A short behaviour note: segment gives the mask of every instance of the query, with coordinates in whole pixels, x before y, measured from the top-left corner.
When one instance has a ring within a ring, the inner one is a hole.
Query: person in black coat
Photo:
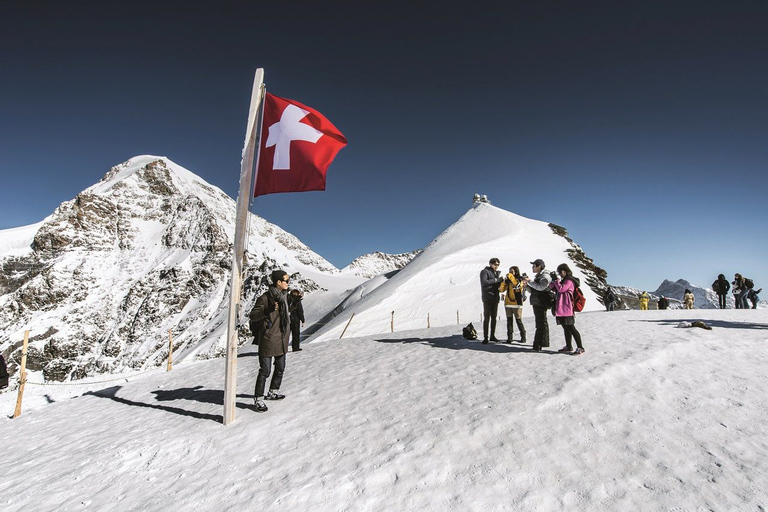
[[[0,389],[7,387],[9,384],[9,374],[4,357],[0,353]]]
[[[537,259],[532,263],[532,269],[535,274],[533,280],[526,280],[525,283],[530,294],[530,303],[533,309],[535,322],[535,332],[533,344],[533,351],[540,352],[545,348],[550,346],[547,313],[553,304],[548,290],[551,279],[545,268],[545,262],[541,259]]]
[[[286,397],[278,392],[280,388],[286,365],[286,356],[290,332],[289,327],[290,322],[287,298],[290,278],[287,272],[280,270],[274,270],[271,275],[272,284],[265,293],[258,298],[249,316],[251,330],[259,341],[258,357],[260,366],[254,390],[254,405],[257,412],[265,412],[269,410],[263,400],[281,400]],[[268,393],[265,393],[266,382],[270,374],[273,358],[274,360],[274,373],[271,380]]]
[[[668,309],[669,305],[669,300],[665,297],[663,295],[658,299],[657,306],[659,310],[664,310]]]
[[[718,278],[712,283],[712,289],[716,292],[718,296],[719,306],[720,309],[726,309],[726,303],[727,295],[730,289],[730,285],[729,283],[723,274],[719,274]]]
[[[483,269],[480,274],[481,294],[483,305],[483,344],[487,344],[489,339],[488,336],[489,322],[490,324],[490,340],[494,342],[499,341],[495,336],[495,332],[500,296],[499,286],[504,280],[499,271],[500,261],[498,258],[491,258],[488,266]]]
[[[292,350],[294,352],[301,351],[300,344],[300,332],[305,322],[304,311],[302,303],[303,293],[297,289],[293,289],[288,298],[290,317],[290,323]]]

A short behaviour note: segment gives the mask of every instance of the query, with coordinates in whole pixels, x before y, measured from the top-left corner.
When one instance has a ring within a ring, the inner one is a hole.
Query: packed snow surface
[[[290,353],[281,391],[288,396],[262,414],[254,412],[252,393],[257,367],[253,345],[243,346],[238,363],[237,420],[229,426],[222,426],[224,359],[183,363],[171,372],[155,371],[136,378],[101,384],[102,389],[70,400],[56,398],[64,386],[28,386],[24,404],[35,403],[19,419],[0,419],[4,472],[0,490],[0,506],[5,511],[36,510],[275,510],[331,511],[348,510],[539,510],[764,510],[768,505],[767,368],[768,310],[728,310],[587,312],[576,315],[587,353],[578,357],[554,352],[562,346],[562,330],[550,319],[551,349],[533,354],[530,345],[487,344],[462,339],[458,325],[308,344],[301,353]],[[676,328],[681,321],[704,320],[713,330]],[[10,416],[15,402],[15,393],[0,394],[0,405]],[[532,338],[533,319],[526,315],[525,324]],[[33,397],[48,397],[48,404]]]

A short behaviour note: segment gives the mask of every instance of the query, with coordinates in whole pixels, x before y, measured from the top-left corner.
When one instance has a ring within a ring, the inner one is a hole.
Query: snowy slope
[[[25,328],[31,330],[28,366],[34,379],[60,380],[79,379],[95,374],[131,371],[161,364],[167,357],[168,330],[174,339],[174,360],[221,355],[224,345],[236,203],[223,192],[167,158],[143,155],[114,167],[96,184],[59,206],[53,214],[37,225],[0,231],[0,347],[15,372]],[[341,292],[359,285],[365,279],[342,273],[291,234],[253,214],[249,219],[242,312],[247,312],[258,294],[265,289],[263,279],[275,268],[285,268],[294,278],[293,285],[308,293],[321,289]],[[248,328],[241,333],[245,342]]]
[[[552,325],[552,350],[535,354],[530,347],[464,341],[451,326],[308,345],[302,353],[290,354],[281,390],[288,396],[261,415],[252,410],[252,390],[257,368],[251,344],[241,348],[236,421],[226,428],[221,424],[224,360],[188,362],[168,373],[159,371],[132,382],[115,382],[95,393],[29,410],[16,420],[7,419],[16,397],[0,393],[0,442],[5,446],[0,505],[4,511],[94,510],[145,511],[394,511],[657,511],[677,510],[756,511],[768,509],[768,445],[764,426],[768,410],[767,349],[768,310],[591,312],[577,316],[587,353],[577,357],[555,353],[563,330]],[[679,320],[705,320],[713,330],[675,328]],[[29,387],[27,391],[48,395],[67,386]],[[532,331],[533,318],[523,320]]]
[[[582,288],[587,300],[585,311],[602,309],[595,292],[586,284],[595,278],[587,275],[571,260],[568,251],[575,247],[568,239],[555,233],[548,223],[526,218],[482,202],[476,202],[471,209],[437,238],[417,257],[394,276],[331,321],[312,337],[311,341],[338,339],[351,315],[355,315],[346,335],[358,336],[389,332],[392,327],[393,311],[395,329],[400,330],[427,327],[428,317],[430,326],[447,326],[480,321],[482,310],[480,297],[479,274],[491,257],[500,257],[503,272],[515,264],[523,272],[532,273],[530,262],[537,258],[543,258],[551,271],[559,264],[566,261],[583,284]],[[524,314],[532,315],[531,307],[526,304]]]

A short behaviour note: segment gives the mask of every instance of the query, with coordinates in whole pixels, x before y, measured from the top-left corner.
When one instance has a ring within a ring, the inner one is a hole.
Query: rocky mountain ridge
[[[423,251],[421,250],[414,250],[416,251],[398,254],[389,254],[376,251],[373,253],[363,255],[355,259],[347,266],[342,269],[342,272],[347,272],[361,277],[370,278],[396,270],[402,269]]]
[[[27,367],[30,372],[40,373],[45,380],[64,381],[103,373],[120,372],[162,364],[168,354],[168,332],[173,336],[174,360],[215,357],[224,351],[235,203],[222,191],[166,158],[147,155],[136,157],[112,168],[99,182],[58,207],[54,213],[28,230],[26,244],[14,239],[13,250],[0,251],[0,347],[13,373],[17,366],[24,329],[31,330]],[[343,290],[359,283],[361,279],[348,283],[339,270],[286,231],[252,214],[248,224],[241,317],[266,287],[264,279],[274,268],[284,268],[292,274],[293,285],[307,292],[334,285],[336,279]],[[23,227],[12,231],[17,238],[25,233]],[[248,332],[245,326],[240,340],[244,343]]]

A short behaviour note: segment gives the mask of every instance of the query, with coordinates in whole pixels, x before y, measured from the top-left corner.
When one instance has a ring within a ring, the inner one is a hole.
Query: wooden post
[[[13,418],[17,418],[21,415],[23,394],[27,376],[26,373],[26,365],[28,344],[29,330],[26,330],[24,336],[20,369],[20,382],[16,405]]]
[[[237,368],[238,334],[237,322],[242,288],[242,269],[244,256],[248,214],[251,195],[253,191],[252,184],[257,179],[253,176],[254,160],[258,169],[258,149],[260,145],[262,108],[265,90],[263,86],[264,72],[262,68],[258,68],[255,73],[241,164],[240,183],[236,207],[236,213],[229,304],[227,322],[227,333],[223,415],[223,424],[228,425],[235,421],[237,385]]]
[[[430,315],[428,312],[427,321],[427,327],[430,328]]]
[[[171,371],[172,369],[172,353],[173,349],[172,330],[170,329],[168,330],[169,346],[169,351],[167,365],[167,371]]]
[[[392,311],[391,314],[391,331],[393,334],[394,330],[394,311]]]
[[[339,339],[341,339],[345,333],[352,320],[354,317],[355,313],[353,313],[350,318],[344,329],[341,334]]]
[[[457,325],[460,325],[460,321],[459,310],[457,310]]]

